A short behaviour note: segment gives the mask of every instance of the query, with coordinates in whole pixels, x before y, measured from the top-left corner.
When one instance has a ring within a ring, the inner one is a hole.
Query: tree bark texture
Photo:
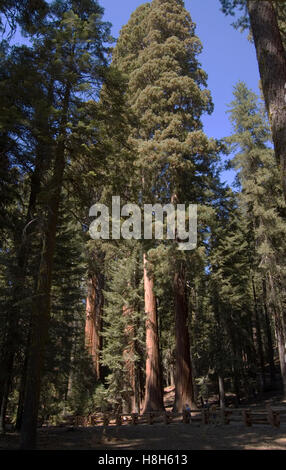
[[[286,96],[286,56],[279,27],[275,10],[272,2],[265,0],[248,0],[247,3],[252,31],[256,50],[265,101],[269,116],[277,161],[280,166],[284,196],[286,199]]]
[[[154,292],[154,280],[147,268],[147,257],[144,253],[144,281],[145,303],[146,325],[146,372],[145,393],[145,397],[143,409],[143,413],[154,411],[159,411],[164,410],[162,386],[161,380],[159,344],[158,326],[156,302],[156,298]]]
[[[185,286],[185,272],[183,266],[175,273],[174,280],[175,312],[175,324],[176,346],[176,361],[175,396],[174,411],[182,412],[187,404],[192,410],[197,408],[194,397],[194,391],[192,373],[192,367],[190,351],[190,342],[188,326],[188,307]]]
[[[101,335],[100,335],[102,328],[102,314],[104,299],[102,290],[103,288],[103,276],[94,274],[89,276],[88,281],[88,291],[86,303],[86,314],[85,339],[86,347],[92,359],[95,374],[99,381],[101,377],[100,354],[102,346]]]

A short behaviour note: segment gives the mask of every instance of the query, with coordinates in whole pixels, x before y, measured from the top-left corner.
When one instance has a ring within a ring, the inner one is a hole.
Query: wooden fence
[[[168,425],[177,423],[207,425],[216,425],[243,424],[247,427],[254,425],[270,425],[276,428],[280,427],[281,421],[286,424],[286,408],[275,410],[269,407],[263,410],[253,409],[204,409],[185,411],[183,413],[165,412],[154,412],[141,415],[136,413],[126,414],[115,414],[108,413],[91,415],[87,417],[82,417],[78,416],[74,418],[72,424],[77,427],[82,426],[86,427],[91,426],[101,426],[144,425],[163,424]]]

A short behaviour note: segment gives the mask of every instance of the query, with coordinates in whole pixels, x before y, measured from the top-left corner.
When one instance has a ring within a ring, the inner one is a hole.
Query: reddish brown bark
[[[154,411],[164,410],[162,387],[161,378],[159,345],[158,326],[156,302],[156,298],[154,294],[154,280],[152,274],[147,269],[147,258],[145,253],[144,256],[144,281],[145,303],[146,325],[146,372],[145,393],[145,397],[143,409],[143,413]]]
[[[100,380],[101,376],[100,355],[102,343],[100,334],[102,326],[102,313],[103,305],[102,280],[100,276],[92,275],[88,278],[88,292],[86,302],[86,314],[85,337],[85,341],[86,347],[92,359],[94,370],[96,377]]]
[[[190,352],[190,343],[188,325],[188,307],[185,289],[185,275],[184,268],[182,267],[175,273],[174,280],[175,314],[176,344],[176,368],[175,391],[174,411],[182,412],[188,404],[191,409],[195,409],[197,408],[194,397],[194,391],[192,373],[192,368]]]
[[[281,168],[282,183],[285,199],[286,197],[286,108],[285,104],[286,62],[286,57],[275,11],[274,6],[271,1],[263,0],[248,0],[247,3],[250,19],[251,27],[254,39],[261,78],[263,91],[270,120],[272,131],[273,139],[277,161]]]

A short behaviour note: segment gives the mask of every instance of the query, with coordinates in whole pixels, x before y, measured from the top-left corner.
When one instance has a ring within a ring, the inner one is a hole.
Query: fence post
[[[164,422],[166,425],[170,424],[171,418],[170,420],[170,416],[166,411],[163,416]]]
[[[221,409],[220,412],[221,419],[221,423],[222,425],[226,425],[227,423],[227,412],[223,409]]]
[[[269,405],[267,408],[268,416],[268,420],[269,424],[273,426],[274,427],[280,427],[280,413],[273,410],[272,409]]]
[[[186,410],[183,410],[183,414],[182,421],[184,424],[189,424],[190,422],[190,411]]]
[[[117,426],[121,426],[122,424],[122,418],[120,414],[117,414],[115,419],[116,425]]]
[[[149,412],[151,413],[147,413],[147,421],[149,425],[152,425],[154,421],[154,417],[153,413]]]
[[[251,427],[252,426],[251,413],[249,410],[244,410],[243,412],[243,416],[244,422],[247,427]]]
[[[137,425],[138,423],[138,414],[136,413],[132,413],[131,415],[132,423],[133,425]]]
[[[108,415],[106,414],[104,414],[103,421],[104,426],[108,426],[109,425],[109,421],[110,419]]]
[[[209,410],[207,409],[203,409],[202,412],[202,422],[204,425],[208,425],[209,423]]]

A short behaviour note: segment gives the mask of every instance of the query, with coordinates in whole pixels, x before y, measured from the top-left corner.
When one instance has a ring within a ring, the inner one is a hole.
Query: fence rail
[[[180,423],[188,424],[211,425],[228,425],[232,423],[239,423],[244,424],[247,428],[257,424],[270,425],[276,428],[280,428],[281,420],[286,423],[286,409],[282,409],[276,410],[270,407],[258,410],[246,408],[240,409],[220,409],[211,407],[208,409],[204,409],[185,411],[183,413],[165,412],[154,412],[142,414],[136,413],[124,414],[104,413],[92,415],[85,417],[78,416],[74,418],[72,424],[78,427],[82,426],[86,427],[91,426],[108,426],[137,425],[144,424],[151,425],[160,423],[166,425]]]

